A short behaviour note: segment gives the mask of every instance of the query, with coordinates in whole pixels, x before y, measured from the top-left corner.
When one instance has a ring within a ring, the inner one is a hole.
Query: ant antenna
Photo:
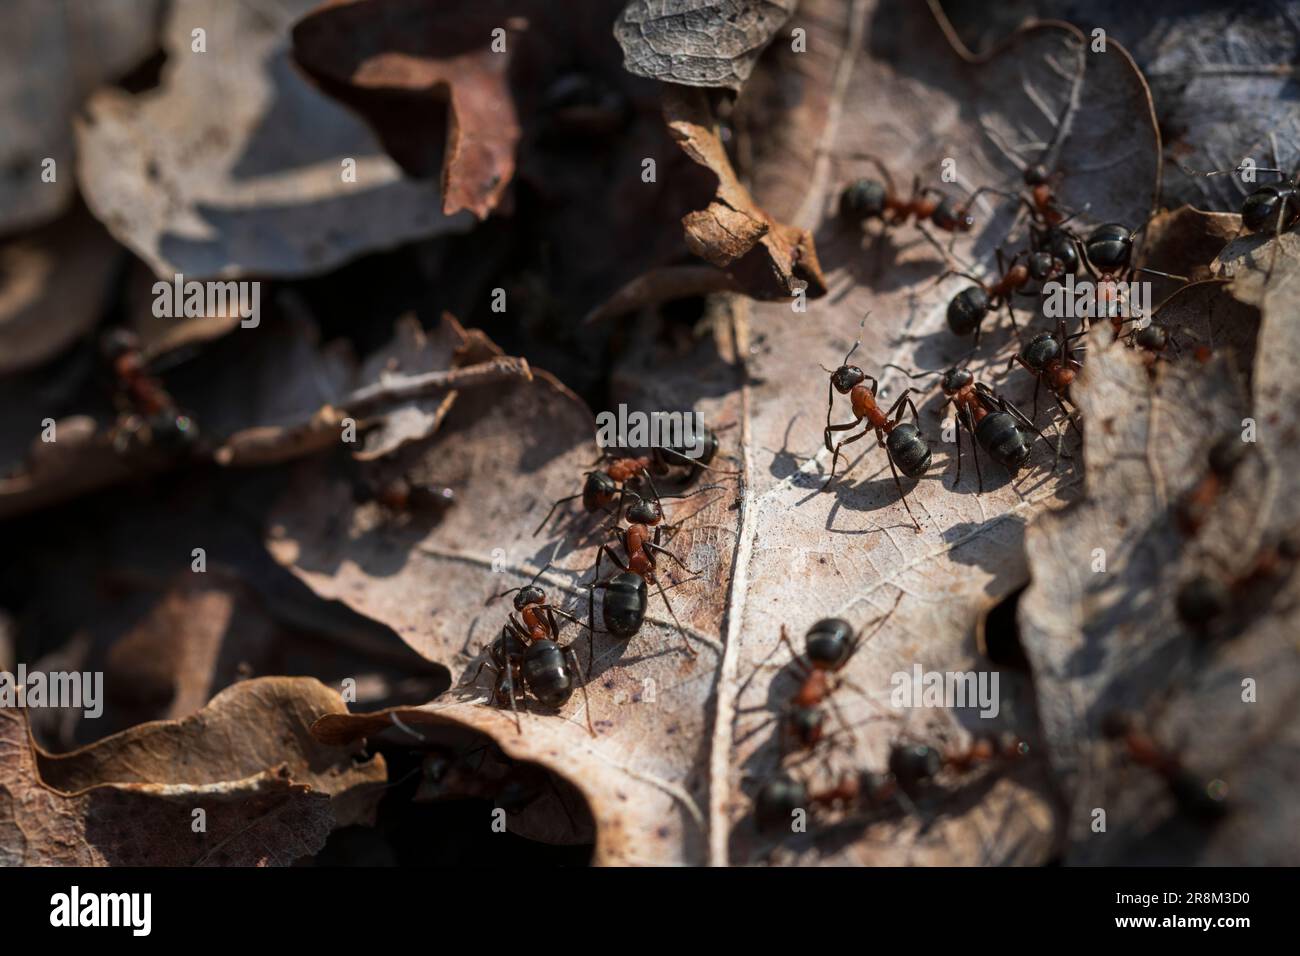
[[[934,370],[923,372],[914,372],[892,363],[885,363],[883,367],[897,370],[914,380],[921,379],[930,376],[942,375],[945,370]]]
[[[858,336],[854,344],[846,354],[842,364],[846,365],[849,359],[860,346],[862,336],[866,320],[871,314],[869,310],[864,316],[860,324]]]

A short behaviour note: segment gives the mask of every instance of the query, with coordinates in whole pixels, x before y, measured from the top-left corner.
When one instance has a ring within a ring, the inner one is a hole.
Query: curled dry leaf
[[[793,12],[798,0],[670,0],[666,3],[653,0],[630,0],[615,23],[614,33],[624,53],[626,69],[634,74],[670,83],[699,87],[718,87],[741,90],[763,51]]]
[[[738,179],[720,139],[716,119],[704,92],[672,87],[665,93],[665,118],[679,145],[692,160],[713,172],[719,180],[716,196],[706,209],[693,212],[683,218],[687,247],[695,254],[728,273],[729,285],[759,299],[791,298],[802,291],[808,299],[825,295],[826,287],[811,233],[807,230],[778,222],[760,207]]]
[[[287,865],[319,851],[332,827],[371,819],[387,773],[381,757],[354,764],[355,748],[323,746],[306,731],[322,713],[346,710],[338,695],[309,679],[270,678],[237,685],[214,699],[204,710],[185,720],[144,724],[78,751],[56,756],[41,751],[30,739],[23,710],[0,709],[0,847],[8,864],[40,865]],[[194,832],[194,809],[205,810],[207,832]]]
[[[294,60],[328,93],[355,109],[373,125],[389,153],[412,175],[429,175],[433,157],[440,153],[443,208],[447,216],[466,208],[481,220],[500,204],[513,177],[521,130],[511,87],[513,54],[530,24],[528,17],[510,15],[520,5],[472,0],[431,5],[406,0],[331,0],[301,19],[292,30]],[[445,103],[447,110],[444,147],[441,125],[433,121]],[[417,108],[427,121],[412,129],[411,112]]]
[[[491,734],[512,757],[535,760],[569,778],[589,801],[597,829],[596,861],[1042,862],[1054,851],[1053,804],[1026,680],[1003,671],[995,726],[1031,740],[1031,757],[1013,770],[944,781],[946,795],[881,819],[784,841],[758,836],[752,822],[753,791],[776,772],[778,746],[770,718],[792,691],[790,669],[773,653],[783,624],[798,638],[817,618],[838,614],[860,627],[898,602],[890,622],[845,671],[870,699],[844,695],[858,744],[844,749],[844,766],[883,768],[889,742],[908,736],[958,746],[980,722],[972,712],[903,715],[885,706],[894,674],[912,669],[970,671],[980,666],[970,634],[983,610],[1024,582],[1024,522],[1073,496],[1070,463],[1053,472],[1051,450],[1040,444],[1028,470],[1012,482],[986,468],[986,493],[974,495],[975,475],[951,489],[952,452],[937,448],[931,475],[907,491],[924,529],[914,534],[879,450],[848,459],[835,487],[822,491],[828,455],[820,449],[826,378],[818,367],[846,351],[863,312],[872,311],[860,355],[872,373],[887,361],[930,369],[955,361],[965,349],[945,331],[946,296],[911,302],[897,282],[868,272],[861,237],[821,218],[853,170],[831,165],[829,154],[875,144],[904,169],[935,169],[949,151],[957,151],[963,186],[1014,181],[1019,169],[1008,144],[1056,138],[1066,155],[1076,128],[1091,138],[1089,83],[1107,87],[1115,139],[1110,176],[1080,174],[1079,203],[1127,221],[1143,222],[1158,179],[1158,145],[1144,85],[1121,50],[1084,62],[1079,34],[1059,27],[1029,30],[985,63],[961,62],[925,10],[872,9],[824,0],[806,10],[812,42],[841,54],[809,60],[799,88],[808,92],[775,127],[793,150],[770,149],[754,178],[839,245],[832,281],[848,287],[836,302],[791,322],[788,307],[736,301],[712,318],[700,357],[617,370],[614,385],[645,408],[703,407],[716,427],[737,421],[723,452],[744,448],[738,513],[729,511],[730,479],[716,501],[674,502],[672,515],[690,515],[671,547],[706,578],[670,589],[675,611],[698,636],[699,658],[687,660],[653,596],[654,623],[621,649],[597,635],[595,671],[587,685],[597,738],[585,735],[582,694],[575,694],[558,716],[529,710],[518,734],[509,714],[485,705],[482,679],[475,703],[457,695],[396,714],[405,725],[466,724]],[[479,606],[480,597],[523,583],[552,556],[549,540],[526,537],[551,499],[574,493],[594,456],[586,412],[539,376],[531,385],[459,402],[420,465],[462,498],[427,538],[374,527],[319,470],[278,509],[269,547],[316,591],[390,624],[425,655],[442,660],[495,639],[506,605]],[[317,727],[327,739],[348,739],[394,725],[386,713],[327,717]],[[936,255],[914,245],[898,249],[892,269],[912,278],[943,269]],[[556,565],[580,573],[591,567],[589,542],[581,537]],[[869,23],[890,60],[863,57],[861,39]],[[539,581],[550,592],[582,595],[554,568]],[[922,395],[922,430],[934,435],[939,402]],[[991,332],[998,353],[980,373],[1004,367],[1012,342]],[[995,236],[959,240],[958,254],[996,246]],[[508,573],[495,585],[488,573],[493,547]],[[570,451],[527,454],[527,447],[546,442]],[[885,106],[907,96],[915,106],[904,114]],[[547,429],[535,430],[539,407],[546,410]],[[978,110],[960,109],[974,89]],[[582,662],[585,639],[571,629]]]
[[[1300,857],[1294,789],[1295,705],[1299,672],[1294,645],[1299,589],[1294,579],[1276,594],[1255,592],[1230,610],[1219,640],[1196,633],[1197,618],[1180,619],[1175,606],[1182,585],[1201,573],[1225,583],[1246,570],[1262,549],[1295,530],[1293,507],[1281,503],[1295,498],[1296,443],[1260,416],[1259,453],[1244,460],[1197,534],[1176,520],[1178,504],[1207,475],[1207,450],[1221,437],[1250,437],[1243,427],[1252,405],[1243,376],[1221,355],[1206,367],[1192,361],[1172,364],[1155,387],[1137,352],[1107,344],[1108,332],[1098,330],[1077,393],[1089,427],[1084,502],[1034,522],[1025,539],[1034,582],[1020,601],[1021,640],[1033,666],[1045,734],[1069,804],[1067,860],[1078,863],[1293,864]],[[1134,712],[1149,735],[1192,775],[1180,801],[1158,773],[1129,759],[1125,744],[1101,733],[1109,713]],[[1226,786],[1226,815],[1197,818],[1190,795]],[[1255,377],[1273,378],[1271,367],[1288,365],[1283,353],[1259,349]],[[1279,386],[1273,401],[1297,402],[1291,378]],[[1242,689],[1246,678],[1259,682],[1258,703]],[[1106,812],[1104,832],[1097,831],[1098,808]],[[1266,317],[1260,346],[1271,336]]]
[[[435,186],[405,180],[396,165],[383,155],[361,122],[316,91],[292,68],[287,51],[289,26],[311,6],[309,0],[275,0],[255,5],[207,0],[179,0],[171,5],[163,42],[169,55],[159,88],[133,96],[112,88],[99,91],[87,104],[85,117],[78,121],[79,182],[92,212],[160,277],[300,276],[324,271],[363,253],[463,228],[469,223],[443,217]],[[206,53],[192,52],[194,24],[204,24]],[[211,101],[222,105],[216,113],[200,108]],[[355,165],[355,177],[348,177],[349,159]]]

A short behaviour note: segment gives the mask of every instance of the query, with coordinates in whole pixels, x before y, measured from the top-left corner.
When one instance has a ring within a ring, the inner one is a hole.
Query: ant
[[[440,487],[426,483],[415,482],[406,477],[399,476],[391,480],[377,483],[362,479],[357,485],[354,496],[360,501],[374,500],[393,513],[417,515],[440,515],[455,503],[455,491],[448,487]]]
[[[891,747],[888,763],[890,774],[904,793],[912,794],[927,786],[944,768],[960,774],[965,773],[979,766],[997,762],[1013,762],[1029,754],[1029,745],[1015,735],[1009,734],[976,736],[965,749],[945,751],[929,745],[895,742]]]
[[[859,224],[870,219],[880,219],[885,226],[902,225],[912,218],[918,225],[928,219],[936,228],[949,233],[968,233],[976,222],[968,212],[980,194],[995,191],[984,187],[977,189],[962,203],[956,203],[934,187],[922,187],[920,176],[915,176],[911,195],[905,198],[899,194],[888,168],[876,157],[866,154],[855,154],[875,165],[881,171],[884,181],[862,178],[854,180],[843,189],[839,198],[840,217]]]
[[[1154,220],[1154,216],[1136,230],[1129,230],[1123,223],[1113,222],[1102,224],[1091,231],[1083,242],[1084,261],[1098,286],[1097,295],[1098,303],[1107,315],[1111,315],[1119,305],[1122,292],[1115,287],[1140,272],[1186,283],[1188,278],[1145,267],[1136,267],[1131,264],[1136,237]]]
[[[175,402],[160,380],[149,374],[139,338],[133,331],[122,328],[108,330],[101,338],[101,351],[111,370],[116,384],[115,401],[119,409],[129,413],[126,432],[132,435],[140,431],[141,423],[154,443],[169,450],[179,451],[191,447],[197,439],[197,427],[190,417],[178,411]]]
[[[1242,599],[1250,596],[1259,587],[1278,583],[1281,578],[1292,570],[1300,556],[1300,539],[1288,535],[1261,550],[1243,572],[1226,581],[1203,574],[1199,574],[1183,583],[1176,596],[1176,609],[1183,623],[1201,637],[1209,637],[1223,617]]]
[[[878,381],[858,367],[849,365],[848,361],[861,343],[861,325],[858,339],[846,355],[840,367],[833,372],[823,366],[823,370],[829,373],[827,420],[824,435],[825,448],[833,453],[832,469],[826,487],[832,483],[842,447],[874,433],[879,446],[885,448],[895,483],[903,503],[919,534],[922,530],[920,524],[912,513],[899,478],[900,471],[909,478],[919,479],[924,476],[931,462],[932,453],[919,428],[919,413],[910,396],[912,389],[906,388],[886,413],[877,405]],[[834,391],[849,395],[855,421],[831,425]],[[832,447],[831,432],[851,430],[866,421],[868,425],[859,434],[843,439]],[[903,414],[910,408],[914,420],[910,423],[903,422]]]
[[[1121,741],[1130,760],[1157,773],[1165,783],[1178,806],[1183,812],[1207,822],[1211,822],[1223,816],[1229,807],[1226,802],[1227,786],[1222,780],[1205,780],[1184,767],[1178,757],[1166,751],[1142,728],[1134,715],[1120,711],[1113,711],[1102,717],[1101,732],[1107,739]]]
[[[663,477],[672,475],[675,468],[685,467],[686,474],[673,483],[680,488],[690,487],[706,470],[724,475],[733,475],[739,472],[725,471],[710,467],[719,452],[720,444],[716,431],[703,425],[694,435],[698,440],[698,452],[695,456],[689,455],[690,448],[685,445],[655,446],[652,451],[653,474]]]
[[[1083,365],[1072,356],[1085,350],[1084,346],[1071,347],[1070,343],[1087,334],[1086,330],[1070,335],[1066,333],[1065,319],[1060,318],[1055,332],[1043,332],[1031,339],[1012,359],[1010,364],[1018,363],[1036,379],[1031,419],[1037,419],[1039,390],[1044,384],[1066,417],[1069,426],[1079,430],[1066,404],[1074,405],[1069,396],[1069,390]]]
[[[620,560],[611,545],[603,544],[598,548],[594,574],[588,593],[588,626],[594,635],[594,591],[605,590],[602,606],[602,618],[607,631],[622,639],[629,639],[640,630],[648,605],[648,584],[655,585],[681,635],[685,649],[691,658],[696,655],[657,575],[656,552],[665,555],[693,576],[698,573],[688,567],[682,559],[661,545],[663,511],[656,491],[654,500],[645,498],[624,488],[624,494],[633,498],[624,515],[628,523],[626,528],[611,530],[619,539],[627,556],[627,561]],[[606,554],[619,570],[606,581],[600,581],[601,561]],[[695,494],[718,486],[704,486]]]
[[[1032,281],[1043,282],[1055,279],[1062,274],[1063,265],[1048,252],[1021,251],[1013,256],[1009,265],[1005,262],[1001,248],[996,251],[999,278],[990,285],[968,272],[949,270],[938,277],[935,284],[950,276],[961,276],[976,283],[953,296],[948,305],[947,320],[950,330],[961,337],[974,333],[974,347],[978,347],[984,319],[992,312],[1004,306],[1014,329],[1018,334],[1018,326],[1011,303],[1011,297],[1016,294],[1029,295],[1021,290]]]
[[[535,584],[547,568],[543,567],[529,584],[508,590],[489,599],[488,603],[514,592],[513,606],[519,617],[512,612],[498,637],[490,646],[488,655],[465,685],[474,685],[485,666],[494,671],[493,703],[502,708],[508,702],[513,712],[518,731],[522,731],[518,711],[518,702],[528,690],[546,707],[557,709],[568,701],[577,684],[582,688],[587,726],[590,735],[596,736],[591,719],[585,676],[572,645],[560,645],[556,614],[583,627],[588,626],[567,612],[548,603],[544,590]]]
[[[783,775],[770,780],[760,788],[755,798],[755,818],[759,831],[769,831],[788,826],[794,813],[802,809],[853,809],[870,810],[884,806],[896,794],[896,784],[892,776],[868,770],[845,774],[828,789],[810,792],[805,784],[789,776]]]
[[[1211,446],[1208,456],[1209,469],[1197,484],[1184,493],[1175,506],[1175,518],[1180,529],[1186,536],[1193,536],[1199,531],[1219,497],[1227,490],[1237,469],[1251,451],[1251,443],[1242,441],[1239,433],[1234,430],[1224,434]]]
[[[810,750],[824,739],[825,712],[821,705],[827,702],[834,711],[843,729],[852,737],[852,732],[832,696],[838,686],[850,682],[837,676],[861,646],[873,638],[893,614],[902,598],[901,590],[886,613],[868,623],[855,638],[852,625],[843,619],[829,618],[816,621],[805,635],[805,650],[802,655],[796,651],[783,624],[777,647],[784,646],[790,651],[792,662],[800,677],[800,685],[785,708],[782,717],[781,750],[785,753],[787,742],[792,740],[805,750]]]
[[[952,404],[958,428],[969,432],[980,494],[983,488],[978,452],[980,447],[1013,475],[1028,461],[1031,453],[1030,439],[1033,434],[1047,442],[1046,437],[1029,418],[1012,403],[985,384],[976,381],[974,374],[967,368],[954,367],[944,372],[915,373],[889,363],[887,367],[893,368],[915,379],[941,373],[940,388],[945,397],[944,408]],[[960,484],[962,464],[961,440],[957,438],[957,470],[954,487]],[[1070,457],[1059,450],[1059,439],[1055,449],[1057,457]]]

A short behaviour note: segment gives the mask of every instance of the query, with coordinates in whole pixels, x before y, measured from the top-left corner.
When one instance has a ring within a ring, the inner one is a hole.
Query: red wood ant
[[[585,675],[571,645],[560,645],[556,614],[583,627],[588,626],[569,613],[549,603],[543,590],[535,583],[547,568],[542,568],[528,585],[508,590],[489,599],[488,603],[514,592],[513,606],[519,617],[512,612],[498,637],[489,648],[488,655],[465,685],[474,684],[485,667],[496,674],[492,696],[493,702],[497,707],[511,706],[518,730],[522,731],[517,704],[528,690],[546,707],[557,709],[568,701],[577,685],[582,687],[588,732],[594,737]]]
[[[965,749],[945,751],[928,745],[897,742],[891,747],[888,763],[890,773],[904,793],[915,793],[928,784],[944,769],[964,774],[979,766],[999,762],[1011,762],[1021,759],[1029,753],[1029,745],[1013,734],[993,735],[975,736]]]
[[[629,639],[640,630],[648,605],[648,585],[655,585],[681,635],[686,652],[693,657],[698,653],[691,646],[685,629],[677,618],[657,573],[656,553],[665,555],[690,574],[697,574],[678,556],[661,546],[663,512],[656,493],[654,499],[645,498],[624,488],[623,494],[634,499],[623,514],[629,524],[624,528],[611,530],[619,539],[627,556],[627,561],[621,560],[609,544],[601,544],[598,550],[594,572],[588,595],[588,625],[594,634],[594,591],[603,589],[602,617],[606,630],[621,639]],[[606,581],[600,581],[601,561],[606,555],[620,570]],[[711,489],[718,486],[706,486],[693,493]]]
[[[1177,757],[1164,749],[1146,732],[1140,728],[1137,718],[1131,714],[1113,710],[1102,718],[1101,729],[1103,736],[1122,743],[1130,760],[1153,771],[1162,778],[1179,808],[1189,815],[1211,822],[1222,817],[1227,811],[1227,785],[1221,780],[1206,780],[1188,770]]]
[[[1042,332],[1033,338],[1012,358],[1011,362],[1019,364],[1035,378],[1034,404],[1031,418],[1036,420],[1040,387],[1045,386],[1065,415],[1069,425],[1079,431],[1067,404],[1073,405],[1068,392],[1082,365],[1073,355],[1085,350],[1084,346],[1072,347],[1070,343],[1085,335],[1087,330],[1070,335],[1066,334],[1065,319],[1058,319],[1056,332]]]
[[[1104,314],[1113,316],[1121,304],[1119,284],[1126,281],[1134,274],[1142,273],[1159,276],[1184,283],[1188,281],[1186,277],[1172,274],[1147,267],[1136,267],[1131,264],[1135,240],[1155,218],[1154,216],[1137,229],[1130,231],[1125,225],[1115,222],[1102,224],[1090,232],[1083,244],[1084,260],[1097,286],[1097,301]]]
[[[1276,584],[1293,570],[1300,556],[1300,540],[1290,535],[1261,549],[1245,570],[1226,581],[1200,573],[1181,585],[1176,597],[1176,610],[1183,623],[1201,637],[1210,637],[1225,615],[1259,588]]]
[[[873,638],[893,614],[902,597],[901,590],[887,612],[867,623],[855,638],[853,626],[843,619],[829,618],[816,621],[805,635],[805,649],[803,655],[796,651],[785,627],[781,627],[779,642],[773,651],[784,645],[790,652],[792,662],[801,683],[777,719],[781,721],[781,753],[787,753],[789,742],[809,751],[825,739],[825,712],[822,705],[827,703],[840,722],[842,729],[852,737],[852,731],[832,695],[842,685],[851,685],[838,675],[861,646]]]
[[[970,369],[954,367],[944,372],[915,373],[889,363],[886,367],[894,368],[914,379],[941,373],[940,387],[945,397],[944,408],[951,404],[959,431],[963,429],[969,434],[977,473],[978,489],[982,494],[983,486],[978,451],[981,447],[997,462],[1002,465],[1013,475],[1026,464],[1032,451],[1029,436],[1036,435],[1046,443],[1046,438],[1033,421],[1008,400],[983,383],[977,382]],[[962,461],[961,440],[958,434],[957,449],[957,468],[954,487],[960,484]],[[1058,441],[1054,447],[1058,458],[1063,456]]]
[[[1276,141],[1271,142],[1274,167],[1259,167],[1245,161],[1231,170],[1220,170],[1204,173],[1207,177],[1248,171],[1275,173],[1284,178],[1278,183],[1260,187],[1249,193],[1243,201],[1240,210],[1243,229],[1251,233],[1262,233],[1271,228],[1275,243],[1266,278],[1271,277],[1277,254],[1276,239],[1300,222],[1300,167],[1287,178],[1285,169],[1277,166]],[[1183,171],[1189,175],[1199,175],[1194,171],[1183,166]]]
[[[1203,477],[1179,499],[1175,507],[1175,518],[1181,531],[1188,536],[1195,535],[1200,529],[1217,500],[1229,486],[1236,471],[1251,450],[1251,443],[1242,441],[1239,432],[1231,431],[1221,436],[1211,447],[1208,454],[1209,469]]]
[[[849,365],[848,361],[859,346],[861,339],[861,326],[859,338],[846,355],[841,366],[834,371],[823,368],[829,375],[827,419],[824,434],[825,448],[833,453],[832,467],[827,486],[833,482],[840,452],[843,446],[874,434],[880,447],[885,448],[895,483],[903,503],[918,533],[923,529],[911,511],[899,477],[899,471],[910,478],[920,479],[929,468],[932,453],[919,428],[919,413],[910,396],[912,389],[906,388],[886,413],[877,403],[878,381],[858,367]],[[830,424],[835,391],[849,395],[854,418],[853,422]],[[832,432],[853,430],[865,421],[868,426],[859,434],[843,439],[832,447]],[[904,412],[910,408],[913,420],[910,424],[903,421]]]
[[[152,442],[165,449],[179,451],[192,446],[198,437],[197,427],[190,416],[181,413],[160,380],[149,374],[138,336],[126,329],[116,328],[105,333],[101,340],[101,351],[110,366],[116,385],[115,400],[121,410],[137,418],[129,418],[124,432],[131,436],[138,434],[143,426]]]
[[[1032,281],[1041,282],[1053,280],[1062,274],[1063,265],[1049,253],[1024,250],[1015,254],[1007,265],[1000,247],[996,252],[999,278],[990,285],[968,272],[949,270],[938,277],[935,284],[950,276],[962,276],[977,284],[958,293],[950,300],[946,316],[950,330],[955,334],[963,336],[974,333],[974,345],[978,347],[984,319],[993,311],[1005,306],[1014,330],[1019,331],[1011,301],[1014,294],[1033,295],[1020,291]]]
[[[975,190],[964,202],[956,203],[934,187],[923,187],[919,175],[914,178],[911,195],[906,197],[899,194],[889,170],[877,157],[859,153],[855,157],[869,161],[878,168],[884,181],[861,177],[849,183],[841,192],[839,199],[839,215],[847,221],[861,223],[871,219],[879,219],[887,227],[904,224],[911,220],[919,224],[928,220],[937,228],[948,233],[967,233],[976,222],[969,212],[975,200],[984,192],[997,192],[986,187]]]
[[[398,476],[390,480],[381,482],[359,481],[355,488],[355,496],[358,501],[375,501],[394,514],[424,515],[439,516],[456,502],[454,489],[414,481],[404,476]]]

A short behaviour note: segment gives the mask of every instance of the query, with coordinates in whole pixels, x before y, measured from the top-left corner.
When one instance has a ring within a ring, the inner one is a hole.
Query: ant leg
[[[490,668],[497,673],[495,666],[485,659],[481,661],[473,676],[467,680],[461,682],[458,687],[468,687],[475,684],[485,667]]]
[[[539,534],[550,520],[555,511],[561,504],[581,498],[582,494],[580,493],[559,499],[553,503],[546,516],[533,534],[534,537]]]
[[[864,419],[858,418],[853,422],[827,426],[825,432],[824,437],[826,450],[830,451],[834,451],[831,441],[831,433],[837,431],[845,431],[850,430],[858,426]]]
[[[891,469],[895,483],[905,508],[909,516],[913,521],[917,533],[922,533],[922,528],[919,522],[911,511],[910,506],[907,502],[905,493],[902,487],[898,472],[894,463],[892,453],[886,446],[886,453]]]
[[[582,621],[570,613],[561,609],[548,607],[548,611],[552,611],[571,622],[576,624],[580,627],[588,627],[588,625],[583,623]],[[552,622],[552,626],[554,627],[554,622]]]
[[[954,489],[959,486],[960,482],[962,464],[961,443],[960,438],[962,431],[962,427],[960,421],[957,417],[958,413],[954,410],[955,426],[955,434],[957,450],[957,471],[953,487]]]
[[[499,674],[497,691],[499,691],[501,680],[505,683],[510,702],[513,715],[516,725],[517,733],[522,734],[522,725],[517,705],[513,676],[514,667],[512,663],[507,660],[507,667]]]
[[[1041,377],[1035,376],[1035,386],[1033,402],[1033,410],[1031,415],[1031,419],[1036,421],[1037,412],[1040,389],[1042,382]]]
[[[971,437],[971,446],[973,459],[977,476],[977,493],[981,495],[983,490],[982,481],[982,472],[979,462],[979,447],[975,437],[975,429],[973,419],[973,414],[968,406],[964,410],[967,417],[967,430]]]
[[[1060,396],[1053,392],[1053,397],[1059,407],[1065,416],[1069,427],[1073,428],[1078,435],[1082,438],[1082,434],[1075,421],[1073,416],[1065,404]]]
[[[670,558],[683,570],[693,575],[697,575],[703,573],[691,568],[678,556],[672,552],[652,542],[645,542],[645,546],[647,550],[651,550],[665,555]]]
[[[879,617],[871,622],[859,632],[858,637],[851,643],[849,652],[844,661],[837,670],[842,669],[857,651],[861,645],[870,641],[880,630],[892,615],[900,602],[904,592],[900,588],[895,599],[889,610]],[[865,628],[874,625],[869,634]]]
[[[591,718],[589,697],[587,687],[587,679],[576,654],[571,646],[566,646],[563,653],[571,658],[578,673],[584,699],[584,709],[586,717],[587,728],[593,739],[596,735]]]
[[[785,625],[781,625],[780,638],[777,646],[784,644],[790,652],[792,662],[799,669],[801,677],[806,678],[811,672],[810,666],[805,663],[797,651],[788,635]]]
[[[857,441],[873,433],[872,428],[868,428],[857,435],[840,441],[835,447],[834,451],[831,474],[828,479],[826,487],[829,487],[834,478],[840,451],[844,445]]]
[[[673,609],[661,582],[656,575],[655,583],[662,599],[681,635],[684,646],[689,656],[697,658],[698,654],[690,644],[686,630],[681,624]]]

